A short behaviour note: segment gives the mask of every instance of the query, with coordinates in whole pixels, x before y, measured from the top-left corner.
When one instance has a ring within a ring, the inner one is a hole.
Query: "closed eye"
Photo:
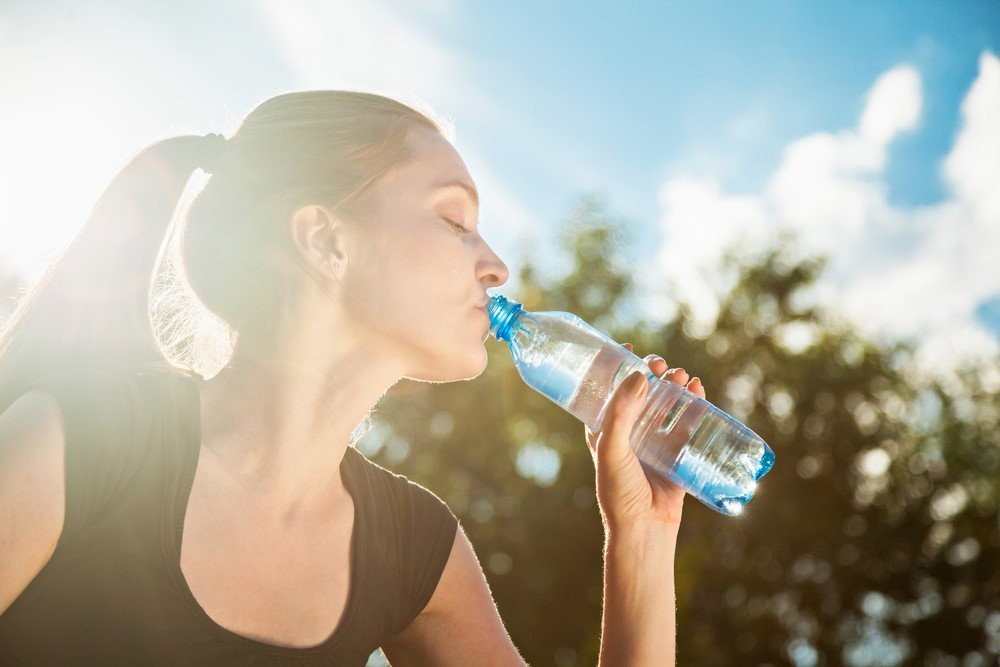
[[[458,232],[459,236],[463,236],[467,234],[471,233],[471,231],[467,229],[460,224],[455,221],[443,216],[440,217],[451,226]]]

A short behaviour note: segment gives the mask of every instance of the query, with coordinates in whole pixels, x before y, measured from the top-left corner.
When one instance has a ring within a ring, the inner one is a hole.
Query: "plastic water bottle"
[[[706,505],[728,516],[738,515],[753,496],[759,479],[769,471],[775,459],[772,450],[760,437],[736,419],[677,384],[658,378],[643,360],[577,316],[566,312],[525,312],[519,303],[495,294],[487,306],[493,338],[506,342],[521,376],[526,383],[596,431],[600,428],[611,393],[632,371],[641,370],[652,384],[646,395],[644,407],[630,434],[630,446],[646,468],[681,486]]]

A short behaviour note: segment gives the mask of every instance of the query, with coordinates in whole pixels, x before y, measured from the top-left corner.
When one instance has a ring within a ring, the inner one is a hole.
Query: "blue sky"
[[[525,2],[260,0],[205,3],[6,2],[0,12],[0,258],[29,273],[72,235],[109,178],[128,155],[153,139],[184,132],[230,131],[257,102],[285,90],[340,86],[375,90],[426,103],[455,123],[456,142],[482,192],[484,235],[511,261],[527,238],[549,253],[553,234],[580,193],[597,191],[629,222],[636,242],[630,249],[649,287],[648,316],[667,315],[675,298],[697,300],[706,322],[712,318],[714,252],[748,234],[763,244],[765,221],[784,216],[808,239],[807,247],[835,253],[832,276],[814,297],[835,304],[875,335],[927,338],[932,361],[969,349],[997,350],[999,281],[984,255],[983,245],[1000,252],[1000,217],[987,188],[975,180],[1000,174],[994,103],[992,64],[1000,50],[1000,2]],[[975,106],[986,120],[967,121],[961,107],[981,79]],[[942,178],[943,164],[956,152],[949,178]],[[896,313],[885,304],[908,304]]]

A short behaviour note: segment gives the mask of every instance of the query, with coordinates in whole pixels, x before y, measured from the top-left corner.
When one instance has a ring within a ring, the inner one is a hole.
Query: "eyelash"
[[[463,236],[472,232],[458,223],[446,217],[442,216],[442,219],[445,221],[456,230],[459,236]]]

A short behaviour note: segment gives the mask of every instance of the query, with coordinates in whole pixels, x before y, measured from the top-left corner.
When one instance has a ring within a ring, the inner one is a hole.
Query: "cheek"
[[[426,259],[419,261],[423,250],[418,242],[406,247],[387,244],[383,241],[359,269],[351,273],[350,280],[345,286],[358,299],[352,299],[353,314],[367,321],[371,326],[384,331],[400,331],[424,310],[435,305],[433,295],[434,287],[430,280],[433,265]]]
[[[467,255],[458,239],[444,237],[432,227],[427,232],[403,234],[378,233],[372,240],[374,251],[368,254],[359,270],[352,274],[350,291],[369,306],[363,315],[373,327],[398,335],[411,336],[419,329],[425,330],[418,338],[454,335],[456,326],[463,330],[475,322],[471,308],[474,280]]]

